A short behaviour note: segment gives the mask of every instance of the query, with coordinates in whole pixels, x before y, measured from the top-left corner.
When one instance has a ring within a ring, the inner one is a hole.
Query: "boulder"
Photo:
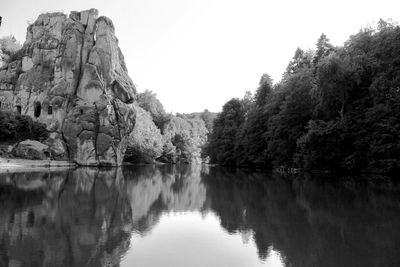
[[[44,160],[50,158],[50,153],[49,146],[42,143],[38,141],[28,139],[24,141],[20,142],[13,148],[12,153],[14,156],[27,159],[38,160]]]
[[[49,146],[49,148],[50,154],[52,159],[57,160],[68,160],[68,155],[65,143],[62,141],[62,137],[57,133],[55,132],[51,132],[49,136],[45,143]]]

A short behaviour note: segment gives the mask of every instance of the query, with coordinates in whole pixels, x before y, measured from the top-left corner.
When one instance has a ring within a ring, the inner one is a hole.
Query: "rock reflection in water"
[[[78,169],[67,172],[1,174],[0,179],[2,194],[2,200],[0,206],[0,230],[1,234],[0,245],[0,266],[105,266],[109,263],[118,264],[121,256],[126,252],[129,246],[131,224],[131,212],[126,195],[121,193],[123,186],[122,170],[116,169],[101,171],[93,169]]]
[[[132,231],[144,235],[155,225],[163,211],[193,211],[202,209],[206,198],[205,186],[201,184],[200,166],[183,166],[179,168],[172,166],[156,167],[152,165],[132,168],[118,168],[106,169],[80,168],[72,171],[41,173],[26,173],[0,174],[0,266],[119,266],[122,257],[128,250]]]
[[[297,176],[284,177],[277,174],[248,173],[216,167],[196,166],[175,166],[163,165],[102,169],[80,168],[75,170],[54,172],[0,173],[0,266],[119,266],[135,249],[139,252],[141,243],[138,238],[154,238],[161,229],[175,229],[174,234],[179,235],[184,223],[191,220],[202,226],[185,233],[203,237],[210,233],[219,233],[221,226],[231,237],[238,236],[245,242],[255,244],[260,260],[256,265],[269,264],[273,254],[279,256],[278,265],[295,266],[400,266],[400,186],[385,180],[371,184],[361,179],[348,178],[332,182],[311,177]],[[195,258],[203,258],[203,265],[217,264],[216,253]],[[207,246],[217,251],[225,244],[214,238]],[[250,250],[243,244],[242,251],[236,254],[245,256]],[[168,263],[169,258],[159,258],[161,264]],[[175,256],[185,252],[176,251]],[[163,242],[175,246],[167,240]]]

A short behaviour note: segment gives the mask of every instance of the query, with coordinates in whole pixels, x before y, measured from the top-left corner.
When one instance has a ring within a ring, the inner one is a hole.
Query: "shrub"
[[[14,141],[16,142],[21,140],[30,139],[35,140],[42,141],[48,138],[48,132],[45,124],[33,121],[31,117],[23,115],[16,114],[12,112],[0,111],[0,141]]]

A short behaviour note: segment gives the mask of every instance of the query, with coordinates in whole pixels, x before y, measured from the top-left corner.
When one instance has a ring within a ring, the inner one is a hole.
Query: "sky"
[[[40,13],[60,11],[66,13],[88,9],[93,7],[99,9],[99,15],[111,18],[116,28],[116,34],[128,68],[129,74],[140,92],[148,89],[156,93],[167,112],[179,113],[197,112],[206,109],[216,112],[220,111],[224,103],[235,97],[243,97],[246,91],[254,92],[257,88],[261,75],[266,72],[278,83],[297,47],[304,49],[314,48],[320,33],[325,33],[333,45],[342,45],[350,36],[369,24],[376,22],[381,18],[400,22],[400,0],[363,1],[337,0],[333,1],[245,0],[72,0],[57,1],[53,0],[0,0],[0,14],[3,18],[0,36],[12,34],[23,44],[28,23],[34,22]]]

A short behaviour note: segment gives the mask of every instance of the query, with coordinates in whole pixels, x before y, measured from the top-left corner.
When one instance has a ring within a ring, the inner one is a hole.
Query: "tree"
[[[322,33],[317,42],[316,47],[317,47],[315,55],[313,59],[313,65],[316,66],[322,58],[327,56],[332,52],[334,51],[334,48],[327,37],[324,33]]]
[[[342,58],[337,53],[333,53],[322,59],[318,64],[316,75],[314,93],[318,103],[317,109],[323,114],[323,118],[328,120],[335,119],[338,115],[342,121],[343,120],[346,106],[351,96],[351,91],[354,85],[355,78],[353,74],[353,70],[347,57]]]
[[[150,113],[151,116],[153,120],[157,127],[161,130],[163,129],[163,124],[165,123],[167,115],[165,111],[163,106],[157,97],[156,94],[149,90],[145,90],[145,92],[138,94],[137,102],[140,107]]]
[[[314,55],[314,53],[312,50],[304,51],[300,48],[298,47],[296,50],[294,55],[292,59],[289,63],[284,74],[284,79],[285,79],[289,76],[296,73],[300,70],[304,68],[311,68]]]
[[[281,101],[279,111],[271,115],[268,122],[268,129],[263,136],[266,140],[267,144],[267,153],[273,166],[294,166],[294,156],[296,152],[297,145],[296,144],[297,140],[307,132],[307,125],[312,116],[314,108],[314,102],[310,94],[313,84],[313,77],[311,69],[303,69],[286,80],[281,86],[285,96]]]
[[[234,98],[224,104],[222,111],[218,116],[214,122],[214,129],[211,135],[207,148],[206,148],[211,161],[212,162],[219,162],[226,165],[236,165],[237,157],[237,153],[235,149],[235,145],[240,128],[245,119],[245,113],[241,102],[238,98]]]
[[[271,77],[267,74],[266,73],[262,75],[259,84],[259,86],[255,94],[255,101],[258,106],[262,106],[265,105],[268,100],[268,98],[271,94],[273,86],[272,87],[273,82]]]
[[[347,155],[346,151],[347,149],[345,143],[345,136],[343,133],[343,128],[340,123],[333,121],[326,122],[321,120],[310,121],[308,125],[308,130],[305,135],[298,139],[297,143],[299,150],[296,159],[297,163],[302,167],[308,170],[324,170],[329,169],[338,171],[343,168],[343,163]]]
[[[130,135],[128,148],[125,154],[125,161],[136,163],[150,163],[154,162],[157,158],[161,156],[162,152],[163,145],[162,136],[159,129],[156,126],[152,120],[151,115],[146,111],[139,107],[136,107],[136,120],[134,129]]]
[[[162,159],[162,161],[169,162],[174,162],[178,161],[187,163],[198,162],[201,160],[201,150],[206,143],[208,131],[205,126],[204,121],[198,118],[191,119],[185,117],[171,116],[168,121],[164,125],[163,134],[164,144],[164,149]]]
[[[260,80],[259,86],[255,94],[254,103],[250,102],[249,95],[242,100],[242,104],[246,115],[242,128],[240,129],[238,141],[236,144],[236,149],[239,153],[237,163],[240,165],[268,165],[267,159],[268,157],[266,152],[267,146],[266,139],[264,138],[264,134],[268,129],[268,121],[270,114],[269,106],[274,96],[272,80],[268,74],[263,74]]]

